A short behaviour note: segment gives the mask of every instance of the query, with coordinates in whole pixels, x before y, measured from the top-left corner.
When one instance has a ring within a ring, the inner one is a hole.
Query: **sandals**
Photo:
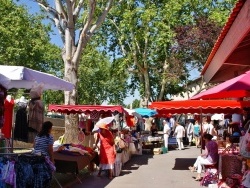
[[[197,177],[193,180],[197,181],[201,181],[202,179],[202,177]]]
[[[195,168],[191,166],[189,166],[188,169],[192,172],[196,171],[195,170]]]

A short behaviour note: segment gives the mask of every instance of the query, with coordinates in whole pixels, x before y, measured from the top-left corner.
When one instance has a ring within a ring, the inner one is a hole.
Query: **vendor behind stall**
[[[153,137],[157,135],[158,131],[157,127],[154,121],[153,123],[152,121],[151,134]]]

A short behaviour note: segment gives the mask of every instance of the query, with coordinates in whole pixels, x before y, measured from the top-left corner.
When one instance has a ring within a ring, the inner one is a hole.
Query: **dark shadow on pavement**
[[[70,188],[74,187],[78,188],[79,187],[86,187],[103,188],[107,186],[113,180],[109,180],[107,175],[104,171],[101,177],[97,177],[97,175],[98,171],[93,172],[95,173],[89,174],[85,169],[85,173],[81,174],[80,172],[79,177],[82,182],[82,184],[73,176],[66,181],[67,174],[64,174],[64,176],[59,178],[63,187],[64,188]],[[133,172],[131,171],[133,170],[137,170],[140,166],[144,165],[148,165],[148,160],[154,156],[152,154],[148,154],[146,155],[132,155],[130,160],[126,163],[124,165],[120,174],[120,176],[125,176]],[[54,181],[53,184],[50,188],[58,188],[60,187]],[[65,182],[63,181],[65,178]]]
[[[118,176],[122,176],[127,175],[133,172],[129,170],[126,170],[122,169],[121,174]]]
[[[190,166],[193,166],[194,162],[195,162],[196,158],[176,158],[175,160],[175,164],[173,168],[171,169],[174,170],[188,170],[189,165]]]
[[[151,158],[153,158],[153,155],[152,154],[148,154],[146,155],[132,155],[131,159],[126,163],[124,165],[122,169],[125,170],[137,170],[140,166],[145,165],[149,164],[148,163],[148,160]]]

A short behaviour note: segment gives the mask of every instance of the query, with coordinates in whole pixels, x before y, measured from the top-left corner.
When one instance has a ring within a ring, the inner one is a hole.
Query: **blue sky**
[[[21,4],[26,6],[28,8],[29,12],[29,13],[34,14],[39,13],[40,9],[40,8],[37,2],[35,2],[31,0],[20,0],[16,3],[19,4]],[[62,40],[61,39],[58,33],[58,31],[55,27],[54,29],[54,33],[52,34],[51,35],[51,41],[52,43],[57,45],[61,47],[63,46]],[[44,21],[45,24],[50,23],[52,23],[47,19],[45,20]],[[48,0],[48,2],[52,4],[53,2],[53,0]]]

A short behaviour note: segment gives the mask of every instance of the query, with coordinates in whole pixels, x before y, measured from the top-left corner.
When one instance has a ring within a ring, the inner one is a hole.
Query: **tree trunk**
[[[157,100],[160,101],[162,101],[164,96],[166,84],[167,83],[167,79],[165,78],[163,78],[162,81],[161,85],[161,89]]]
[[[72,113],[68,115],[65,115],[65,132],[64,139],[65,143],[78,143],[78,139],[76,135],[78,135],[78,122],[79,122],[78,118],[78,114],[74,114]],[[68,59],[62,58],[64,59],[65,67],[65,78],[76,86],[74,87],[77,88],[77,69],[76,64],[71,61],[66,60]],[[65,91],[65,104],[68,105],[76,105],[77,103],[77,97],[78,93],[77,89],[75,89],[71,92],[67,91]]]

